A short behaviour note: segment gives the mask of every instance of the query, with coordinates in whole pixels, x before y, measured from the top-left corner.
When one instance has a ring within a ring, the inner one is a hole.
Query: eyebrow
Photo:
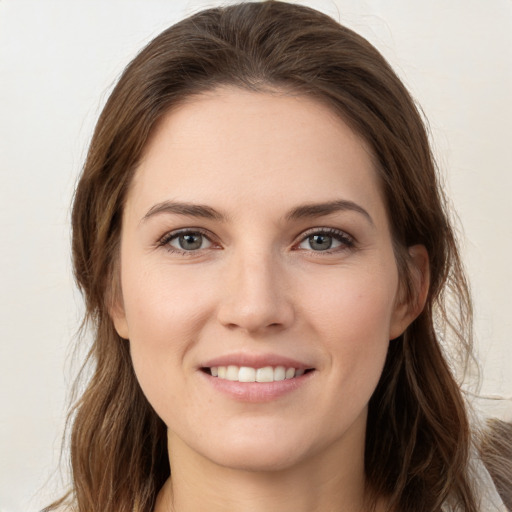
[[[341,211],[353,211],[362,214],[371,225],[374,226],[373,220],[369,213],[362,207],[356,203],[348,200],[336,200],[322,203],[311,203],[297,206],[290,211],[285,215],[285,219],[289,221],[326,216]],[[210,206],[198,204],[183,202],[163,201],[152,206],[141,220],[141,223],[156,215],[164,213],[199,218],[214,220],[222,222],[226,222],[227,216],[218,211]]]
[[[182,202],[163,201],[163,202],[158,203],[151,207],[141,220],[141,223],[158,214],[166,213],[198,218],[202,218],[224,222],[227,218],[225,216],[213,208],[206,205],[197,204]]]
[[[353,211],[362,214],[371,225],[374,226],[374,222],[368,211],[353,201],[345,200],[336,200],[323,203],[315,203],[300,205],[291,210],[286,216],[286,220],[296,220],[306,218],[313,218],[325,216],[341,211]]]

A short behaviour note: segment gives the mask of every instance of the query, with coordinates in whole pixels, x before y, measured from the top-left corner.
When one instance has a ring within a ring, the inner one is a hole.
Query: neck
[[[168,480],[159,495],[155,512],[190,512],[194,511],[223,512],[266,512],[271,509],[283,512],[361,512],[368,509],[365,505],[364,449],[364,430],[356,429],[356,438],[343,439],[288,468],[275,471],[250,471],[231,468],[219,465],[192,450],[176,436],[169,434],[169,451],[172,455],[171,464],[172,479]]]

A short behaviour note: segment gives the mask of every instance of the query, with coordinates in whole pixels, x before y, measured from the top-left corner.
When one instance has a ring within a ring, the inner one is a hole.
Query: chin
[[[301,435],[294,436],[291,432],[284,436],[268,435],[262,432],[254,433],[249,432],[245,436],[230,436],[230,440],[222,440],[218,443],[209,444],[207,451],[203,452],[210,460],[221,466],[243,471],[256,472],[283,471],[299,464],[306,459],[315,451],[313,446],[309,446],[307,440],[309,436]]]
[[[251,449],[225,450],[220,457],[213,459],[218,465],[235,470],[251,472],[275,472],[287,470],[299,464],[305,454],[300,454],[294,451],[277,450],[275,446],[268,449]]]

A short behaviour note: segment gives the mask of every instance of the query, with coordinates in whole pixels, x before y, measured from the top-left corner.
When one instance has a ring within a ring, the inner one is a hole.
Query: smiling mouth
[[[229,365],[228,366],[205,367],[200,369],[210,376],[225,380],[237,382],[253,382],[266,383],[293,379],[315,370],[313,368],[303,369],[297,369],[292,367],[276,366],[277,367],[268,366],[260,368],[256,368],[244,366]]]

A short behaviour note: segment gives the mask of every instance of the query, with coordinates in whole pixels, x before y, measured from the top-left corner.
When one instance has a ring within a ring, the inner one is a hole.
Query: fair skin
[[[172,480],[167,481],[158,498],[155,512],[226,511],[362,512],[365,495],[363,462],[367,404],[382,372],[389,341],[399,336],[420,311],[426,292],[427,270],[425,249],[417,245],[409,250],[415,271],[417,295],[414,308],[403,301],[387,216],[370,152],[361,139],[326,107],[311,99],[279,93],[255,93],[224,87],[189,100],[163,118],[148,145],[129,192],[124,212],[121,245],[121,298],[111,312],[118,334],[129,341],[135,372],[146,397],[167,426]],[[253,379],[261,367],[271,368],[272,382],[236,382],[228,379]]]

